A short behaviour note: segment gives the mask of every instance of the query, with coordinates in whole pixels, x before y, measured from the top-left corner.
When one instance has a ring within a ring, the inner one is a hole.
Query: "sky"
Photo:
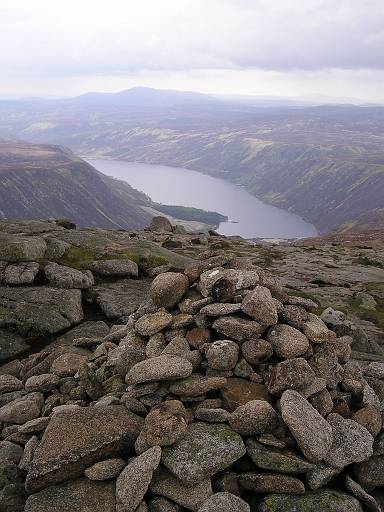
[[[323,95],[384,102],[384,0],[64,0],[0,0],[0,98],[35,95],[52,96],[73,96],[89,91],[117,91],[136,86],[147,86],[168,89],[191,90],[213,94],[227,94],[289,96]]]

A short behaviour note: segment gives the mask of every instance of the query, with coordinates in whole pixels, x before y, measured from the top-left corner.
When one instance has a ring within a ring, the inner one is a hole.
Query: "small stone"
[[[308,338],[312,342],[317,343],[321,343],[325,342],[330,341],[336,338],[336,335],[333,331],[329,330],[325,323],[316,315],[309,313],[309,320],[303,323],[303,332]]]
[[[277,364],[272,370],[268,384],[268,389],[271,394],[277,395],[281,394],[284,390],[292,389],[293,390],[299,391],[310,385],[315,378],[315,373],[304,358],[297,358],[295,359],[288,359]]]
[[[382,512],[382,509],[375,499],[369,494],[356,482],[348,475],[346,475],[345,480],[345,484],[347,489],[358,499],[372,512]]]
[[[19,379],[12,375],[3,374],[1,375],[0,376],[0,394],[1,394],[22,390],[23,388],[23,384]]]
[[[80,365],[88,360],[87,356],[78,353],[72,352],[68,352],[64,354],[55,359],[50,368],[52,373],[60,377],[67,377],[75,375],[79,369]]]
[[[379,455],[377,456],[371,456],[365,461],[354,465],[354,472],[356,476],[358,481],[363,487],[368,488],[373,488],[377,486],[384,486],[384,455]]]
[[[252,436],[258,434],[271,432],[276,425],[277,419],[276,413],[271,405],[267,402],[263,400],[252,400],[243,405],[239,406],[230,416],[229,423],[233,430],[244,436]]]
[[[60,381],[60,377],[52,373],[37,375],[29,377],[25,383],[25,388],[27,392],[39,391],[45,393],[52,391],[59,385]]]
[[[94,261],[88,264],[87,268],[98,274],[109,277],[109,276],[118,277],[138,277],[138,266],[135,262],[128,259],[110,259],[108,260],[102,260]]]
[[[172,355],[162,355],[160,356],[151,358],[140,362],[133,366],[128,372],[125,378],[126,384],[137,384],[146,382],[166,380],[175,380],[184,378],[190,376],[193,370],[193,366],[187,359]]]
[[[209,329],[200,327],[197,327],[192,329],[186,333],[186,338],[188,342],[192,347],[197,349],[206,343],[209,343],[211,340],[211,334]]]
[[[315,468],[311,470],[306,474],[306,478],[307,486],[312,490],[316,490],[322,487],[330,482],[334,477],[340,473],[340,469],[335,468],[331,468],[323,464],[318,464]]]
[[[350,464],[365,461],[373,454],[373,443],[374,439],[367,429],[362,426],[355,421],[350,419],[345,419],[339,415],[333,413],[327,416],[328,423],[332,427],[333,435],[333,442],[329,451],[324,459],[324,463],[331,467],[342,468]]]
[[[230,413],[224,409],[219,408],[213,409],[203,407],[197,409],[194,415],[196,419],[210,423],[217,423],[228,422],[230,415]]]
[[[169,309],[175,306],[181,300],[188,288],[189,284],[187,276],[181,273],[169,272],[164,272],[166,273],[159,274],[153,281],[150,288],[150,295],[153,301],[157,306],[167,308]]]
[[[154,497],[149,503],[149,512],[181,512],[181,509],[179,505],[163,497]]]
[[[259,337],[265,329],[262,325],[255,321],[246,319],[233,315],[227,315],[218,318],[213,324],[213,328],[218,332],[236,341],[243,341]]]
[[[221,492],[213,495],[206,500],[198,510],[198,512],[250,512],[250,506],[243,500],[239,497],[227,492]]]
[[[312,462],[319,462],[325,458],[331,447],[333,439],[331,425],[313,408],[311,404],[295,391],[291,390],[286,390],[283,394],[280,401],[282,417],[306,458]]]
[[[208,377],[198,374],[192,374],[188,377],[171,384],[169,390],[170,392],[181,397],[194,397],[206,394],[207,393],[212,390],[216,390],[224,388],[227,383],[227,379],[222,377]]]
[[[273,349],[272,345],[268,341],[261,339],[251,339],[246,341],[242,345],[241,350],[244,357],[251,365],[257,365],[265,362],[272,357],[273,353]]]
[[[200,313],[205,315],[210,316],[218,317],[223,315],[232,314],[240,311],[241,309],[240,304],[222,303],[215,303],[204,306],[200,311]]]
[[[254,439],[248,439],[246,444],[247,446],[247,453],[255,465],[260,468],[281,473],[292,474],[298,474],[305,473],[315,468],[315,466],[303,458],[286,449],[281,449],[269,446],[265,446]]]
[[[36,418],[40,416],[42,408],[44,404],[44,396],[40,393],[30,393],[7,404],[0,408],[0,422],[19,424],[23,424],[28,421]]]
[[[239,351],[239,347],[234,341],[230,340],[217,340],[208,347],[205,354],[208,366],[213,369],[220,370],[231,370],[235,367],[238,360]]]
[[[278,315],[276,306],[272,298],[271,292],[268,288],[261,286],[256,286],[253,290],[246,295],[241,306],[242,311],[264,326],[268,326],[276,324],[278,321]]]
[[[49,423],[50,419],[51,418],[45,417],[40,417],[28,421],[19,427],[18,432],[25,434],[33,433],[34,434],[43,432],[47,427]]]
[[[342,370],[338,362],[333,343],[322,343],[320,346],[316,347],[314,355],[307,361],[317,376],[326,379],[328,389],[335,389],[341,380]]]
[[[321,490],[317,491],[307,492],[303,495],[275,494],[270,494],[265,497],[260,505],[259,512],[302,512],[306,511],[331,512],[363,512],[360,503],[351,495],[334,490]]]
[[[179,440],[187,431],[188,426],[187,417],[187,413],[182,403],[177,400],[168,400],[151,409],[145,420],[140,436],[145,443],[149,446],[168,446],[173,444]]]
[[[352,419],[367,429],[374,438],[379,434],[382,428],[382,417],[380,411],[375,408],[371,406],[367,406],[357,411],[353,414]]]
[[[202,503],[212,494],[211,480],[207,478],[192,486],[186,485],[180,480],[163,468],[159,468],[155,472],[149,488],[150,492],[154,494],[164,496],[193,512],[197,512]]]
[[[143,336],[151,336],[159,332],[167,327],[171,325],[173,318],[171,314],[164,310],[160,310],[160,311],[143,315],[136,323],[135,326],[136,331]]]
[[[227,381],[227,385],[222,389],[221,393],[225,408],[231,412],[241,405],[243,405],[252,400],[260,400],[271,401],[271,397],[266,387],[262,384],[251,382],[247,380],[239,378],[229,378]]]
[[[120,474],[116,482],[116,493],[117,507],[121,506],[124,512],[135,512],[142,499],[147,491],[153,475],[154,471],[160,463],[161,451],[161,447],[154,446],[139,456],[131,460],[125,468]]]
[[[246,450],[243,442],[240,436],[227,426],[220,424],[207,424],[198,422],[190,425],[185,436],[174,445],[163,449],[162,462],[174,475],[187,485],[194,485],[202,481],[216,473],[225,469],[245,454]],[[209,456],[207,456],[207,447],[209,447]]]
[[[240,473],[239,482],[242,487],[247,490],[258,493],[271,493],[304,494],[305,488],[303,482],[297,478],[285,475],[260,473],[256,472]]]
[[[23,455],[18,467],[23,471],[28,471],[34,455],[35,450],[39,443],[37,436],[32,436],[25,445]]]
[[[269,330],[266,339],[271,343],[276,354],[281,357],[287,359],[299,357],[308,351],[309,346],[309,342],[307,337],[303,333],[291,326],[283,324],[278,324]]]
[[[384,363],[380,362],[371,362],[364,370],[364,375],[378,379],[384,379]]]

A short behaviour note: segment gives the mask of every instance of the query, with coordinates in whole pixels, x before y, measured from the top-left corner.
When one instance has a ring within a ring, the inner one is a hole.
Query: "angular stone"
[[[344,418],[337,414],[333,413],[327,416],[327,422],[331,425],[333,432],[333,442],[328,454],[324,459],[324,462],[331,467],[342,468],[352,463],[362,462],[370,457],[373,453],[373,443],[374,439],[367,429],[360,425],[356,421]]]
[[[169,309],[173,307],[180,302],[188,288],[189,282],[187,276],[183,274],[174,272],[166,272],[157,276],[153,281],[150,288],[150,296],[155,304],[159,307],[163,307]]]
[[[354,497],[348,494],[333,490],[321,490],[317,491],[308,492],[301,496],[295,496],[287,494],[271,494],[266,496],[261,503],[259,510],[261,512],[302,512],[306,511],[337,512],[363,512],[361,505]]]
[[[160,355],[162,356],[155,357],[139,362],[130,369],[126,376],[125,380],[127,384],[137,384],[146,382],[166,380],[175,380],[185,378],[192,374],[193,368],[191,363],[187,359],[172,355]]]
[[[53,334],[80,322],[83,318],[81,290],[61,290],[53,288],[43,287],[26,287],[8,288],[0,287],[0,326],[4,326],[15,327],[27,335],[35,334]]]
[[[278,321],[277,309],[269,289],[262,286],[256,286],[252,291],[247,294],[243,300],[241,307],[242,311],[264,326],[268,326],[276,324]]]
[[[118,477],[116,483],[116,494],[117,506],[122,508],[126,512],[135,512],[142,499],[147,491],[153,475],[154,471],[160,463],[161,449],[159,446],[154,446],[142,454],[135,458],[130,460],[128,464]]]
[[[271,394],[278,395],[284,391],[289,389],[300,391],[310,385],[315,378],[315,373],[304,358],[297,358],[295,359],[288,359],[277,364],[272,370],[268,384],[268,389]]]
[[[331,447],[333,439],[332,432],[332,428],[328,422],[313,408],[311,404],[295,391],[291,390],[287,390],[283,394],[280,401],[282,418],[293,436],[296,440],[301,450],[307,459],[312,462],[319,462],[325,458]]]
[[[239,475],[239,482],[242,487],[247,490],[258,493],[304,494],[305,490],[303,482],[299,479],[291,476],[269,473],[248,472],[250,473],[243,473]]]
[[[54,414],[35,453],[26,481],[26,488],[29,492],[33,492],[53,484],[81,475],[86,468],[95,463],[107,458],[122,454],[127,455],[134,443],[140,431],[143,419],[131,413],[123,406],[101,406],[92,408],[73,408],[61,411]]]
[[[138,333],[144,336],[151,336],[159,332],[167,327],[171,325],[173,318],[171,314],[164,310],[160,310],[160,311],[143,315],[135,324],[135,328]]]
[[[321,343],[335,339],[336,335],[333,331],[329,330],[325,323],[316,315],[309,313],[309,320],[303,323],[303,333],[308,337],[311,342],[317,343]]]
[[[258,338],[265,329],[262,325],[255,321],[246,319],[235,315],[226,315],[215,320],[213,327],[216,331],[231,339],[238,341],[245,341],[254,338]]]
[[[42,393],[49,392],[53,390],[59,385],[60,381],[60,377],[52,373],[44,374],[29,377],[26,381],[25,386],[26,391],[31,392],[38,391]]]
[[[220,492],[213,495],[206,500],[199,509],[198,512],[250,512],[250,506],[243,500],[239,497],[232,494],[228,492]]]
[[[322,487],[330,482],[334,477],[340,473],[341,469],[331,468],[323,464],[318,464],[314,469],[310,471],[306,474],[306,478],[307,486],[312,490],[316,490]]]
[[[262,384],[256,383],[240,378],[229,378],[227,381],[227,385],[222,389],[221,394],[226,409],[232,412],[241,405],[243,405],[252,400],[264,400],[268,402],[271,402],[271,397],[266,387]]]
[[[138,265],[134,261],[127,259],[111,259],[107,260],[99,260],[91,262],[87,266],[88,269],[96,273],[104,276],[121,277],[138,277]]]
[[[292,452],[286,449],[281,449],[264,445],[253,439],[247,439],[247,453],[256,466],[263,469],[289,474],[298,474],[305,473],[315,468],[315,466],[306,460],[298,456]]]
[[[225,469],[245,454],[246,450],[243,442],[240,436],[227,426],[220,424],[213,425],[198,422],[190,425],[188,431],[185,436],[174,445],[163,449],[162,462],[171,472],[183,482],[188,485],[193,485],[198,483],[218,472]],[[207,457],[207,449],[210,453]]]
[[[193,512],[198,512],[198,509],[207,498],[212,495],[211,480],[207,478],[192,486],[186,485],[180,480],[163,468],[160,468],[155,471],[154,476],[150,484],[149,490],[154,494],[167,497],[167,498]]]
[[[25,512],[67,512],[71,511],[75,512],[114,512],[116,504],[115,495],[115,487],[114,482],[96,482],[86,479],[77,479],[72,481],[46,488],[30,496],[27,500],[25,508]]]
[[[279,324],[269,329],[266,339],[271,343],[276,354],[281,357],[287,359],[299,357],[309,349],[309,342],[307,337],[303,333],[291,326],[283,324]]]
[[[229,419],[229,424],[233,430],[244,436],[252,436],[258,434],[271,432],[277,424],[277,415],[272,406],[267,402],[263,400],[254,400],[248,402],[245,404],[238,407],[231,415]]]

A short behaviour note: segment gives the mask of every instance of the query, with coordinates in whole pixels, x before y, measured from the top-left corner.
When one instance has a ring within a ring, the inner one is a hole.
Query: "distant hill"
[[[313,106],[255,106],[242,101],[225,101],[194,93],[155,90],[147,88],[134,88],[120,93],[104,94],[94,93],[67,100],[53,100],[0,102],[0,136],[25,139],[37,143],[61,144],[69,147],[77,154],[92,157],[103,157],[188,168],[226,179],[245,186],[251,193],[269,203],[296,213],[316,226],[321,233],[342,229],[377,228],[384,227],[384,218],[381,212],[384,206],[384,106],[331,105]]]

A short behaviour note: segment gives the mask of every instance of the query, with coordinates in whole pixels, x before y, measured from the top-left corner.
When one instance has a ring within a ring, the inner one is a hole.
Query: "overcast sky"
[[[73,95],[92,90],[116,91],[138,85],[198,91],[212,93],[289,96],[315,94],[360,98],[373,101],[384,101],[384,0],[0,0],[0,95]]]

